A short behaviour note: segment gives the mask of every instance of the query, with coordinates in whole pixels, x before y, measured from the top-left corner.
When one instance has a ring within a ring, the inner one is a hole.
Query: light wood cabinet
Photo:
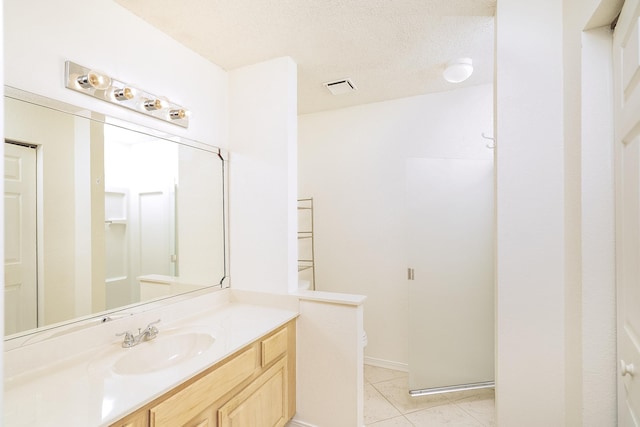
[[[130,415],[116,423],[110,427],[146,427],[149,425],[148,416],[147,412],[138,411],[131,415]]]
[[[281,427],[294,416],[295,408],[295,319],[287,324],[241,349],[197,376],[189,380],[132,414],[115,423],[111,427],[246,427]]]
[[[283,357],[273,366],[265,372],[257,379],[230,400],[218,410],[218,427],[244,427],[267,426],[282,427],[288,421],[287,412],[286,380],[287,376],[286,370],[287,358]]]

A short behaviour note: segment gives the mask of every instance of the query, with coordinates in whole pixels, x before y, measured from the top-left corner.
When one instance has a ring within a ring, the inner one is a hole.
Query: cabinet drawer
[[[280,331],[268,338],[267,338],[261,342],[262,366],[263,368],[278,358],[286,352],[288,347],[288,337],[287,333],[288,329],[285,328]]]
[[[175,425],[182,425],[204,410],[215,401],[251,376],[256,371],[256,347],[253,346],[230,360],[204,377],[171,396],[150,410],[151,427]]]

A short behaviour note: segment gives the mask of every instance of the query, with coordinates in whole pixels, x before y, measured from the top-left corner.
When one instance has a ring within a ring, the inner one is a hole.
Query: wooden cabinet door
[[[149,425],[147,411],[140,411],[126,417],[115,424],[114,424],[109,427],[148,427]]]
[[[211,416],[208,416],[204,418],[197,418],[197,420],[186,424],[185,423],[183,427],[217,427],[217,420],[214,412]]]
[[[287,357],[283,357],[253,382],[230,400],[218,410],[218,427],[280,427],[286,424],[288,411],[287,388]]]

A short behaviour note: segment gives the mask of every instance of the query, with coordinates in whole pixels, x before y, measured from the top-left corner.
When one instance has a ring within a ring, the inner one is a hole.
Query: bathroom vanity
[[[111,426],[115,427],[180,426],[208,427],[219,426],[282,426],[295,414],[295,321],[290,321],[285,325],[251,343],[200,374],[184,383]]]
[[[255,425],[283,426],[296,412],[296,304],[267,306],[231,300],[228,289],[190,300],[112,321],[75,332],[47,338],[40,342],[29,342],[5,352],[5,387],[3,425],[15,427],[97,426],[199,426]],[[135,330],[157,320],[161,315],[163,320],[156,325],[159,331],[156,338],[129,348],[122,348],[123,338],[115,335],[126,330]]]

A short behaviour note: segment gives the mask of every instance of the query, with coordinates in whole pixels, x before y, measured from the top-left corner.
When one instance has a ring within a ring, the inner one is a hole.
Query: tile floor
[[[364,419],[366,427],[491,427],[495,426],[494,389],[485,389],[441,394],[429,396],[411,397],[408,393],[408,373],[366,365],[365,364]]]

